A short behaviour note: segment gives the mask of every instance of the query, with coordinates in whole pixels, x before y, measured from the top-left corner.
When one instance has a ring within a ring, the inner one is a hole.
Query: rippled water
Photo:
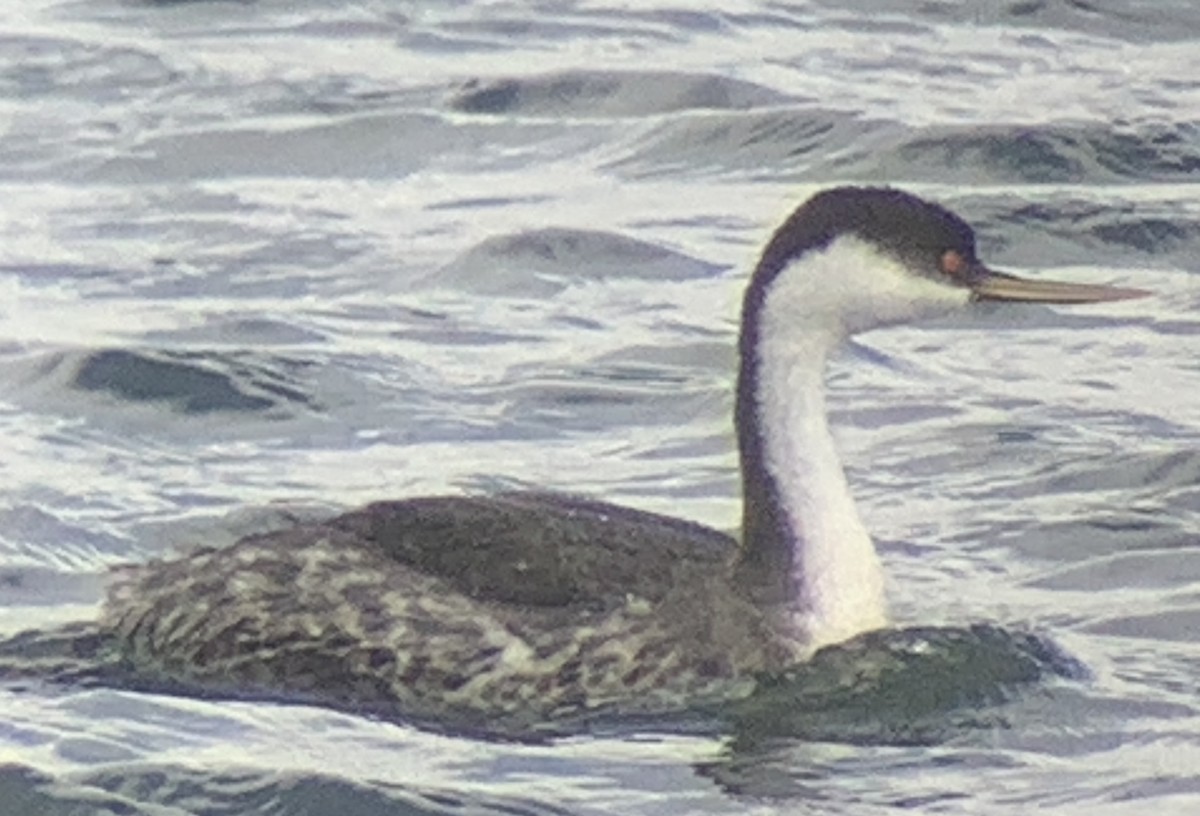
[[[106,690],[0,689],[0,798],[13,813],[881,813],[896,809],[953,813],[1188,813],[1200,810],[1200,551],[1194,547],[1200,509],[1200,372],[1195,353],[1200,216],[1200,13],[1190,2],[740,3],[615,6],[568,3],[37,3],[6,7],[0,46],[0,193],[0,626],[6,632],[89,616],[105,566],[231,536],[264,520],[250,509],[278,500],[329,508],[386,496],[530,485],[579,492],[730,528],[737,518],[737,479],[729,421],[736,309],[745,273],[776,221],[815,188],[844,181],[893,182],[952,206],[980,228],[983,254],[997,266],[1153,288],[1154,299],[1072,311],[1012,310],[863,336],[833,370],[831,400],[851,480],[891,573],[896,618],[914,623],[993,621],[1039,627],[1089,666],[1091,680],[1040,690],[997,712],[997,723],[931,747],[880,747],[646,730],[524,745],[468,740],[311,708],[189,700]]]

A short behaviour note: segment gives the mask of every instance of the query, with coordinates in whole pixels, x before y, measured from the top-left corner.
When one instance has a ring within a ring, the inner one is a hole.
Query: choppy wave
[[[527,485],[582,493],[734,528],[738,487],[728,418],[740,277],[773,224],[811,189],[836,182],[895,183],[946,202],[976,224],[989,263],[1152,288],[1155,298],[1069,316],[1054,310],[978,313],[939,326],[866,335],[833,369],[830,400],[852,483],[889,566],[897,619],[905,623],[1029,622],[1089,668],[1092,677],[966,711],[984,722],[933,748],[854,749],[847,711],[768,706],[758,720],[781,728],[754,736],[731,725],[648,724],[539,746],[483,743],[298,707],[215,703],[104,690],[2,689],[0,800],[53,812],[303,812],[316,804],[349,812],[790,812],[798,806],[858,813],[927,806],[1006,814],[1017,810],[1196,809],[1196,559],[1200,369],[1194,363],[1200,218],[1191,190],[1200,175],[1198,8],[1183,2],[820,3],[676,8],[575,5],[91,3],[13,6],[0,42],[0,86],[10,125],[0,146],[0,380],[0,628],[7,633],[88,616],[108,565],[235,537],[249,508],[264,525],[291,517],[274,500],[331,508],[389,496]]]

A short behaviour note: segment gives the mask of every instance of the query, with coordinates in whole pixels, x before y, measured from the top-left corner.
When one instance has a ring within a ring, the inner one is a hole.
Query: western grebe
[[[818,648],[887,625],[881,564],[851,496],[826,420],[823,375],[828,355],[853,333],[958,311],[974,300],[1089,303],[1140,297],[1144,291],[1106,286],[1027,280],[990,270],[977,259],[973,230],[945,208],[897,190],[843,187],[818,193],[797,209],[773,234],[750,278],[742,309],[735,421],[743,484],[742,541],[693,523],[604,503],[541,493],[511,493],[485,497],[431,497],[376,503],[333,518],[121,570],[100,613],[100,630],[132,672],[144,677],[218,693],[265,693],[335,701],[339,706],[383,706],[412,718],[472,722],[541,722],[604,710],[648,712],[677,709],[694,701],[742,696],[753,688],[755,674],[804,661]]]

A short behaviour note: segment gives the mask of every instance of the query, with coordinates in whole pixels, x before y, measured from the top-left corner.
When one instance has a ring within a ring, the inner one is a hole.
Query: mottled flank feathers
[[[649,712],[679,709],[685,702],[745,695],[753,672],[787,665],[803,647],[781,636],[771,617],[731,590],[726,564],[733,542],[695,525],[614,506],[538,494],[514,494],[486,499],[434,498],[376,504],[329,521],[244,539],[227,549],[201,549],[178,559],[127,568],[117,578],[104,609],[101,628],[115,636],[123,660],[143,678],[231,695],[262,693],[328,701],[342,707],[381,708],[418,719],[519,728],[598,711]],[[539,563],[521,563],[517,549],[539,556]],[[608,570],[594,568],[601,557]]]

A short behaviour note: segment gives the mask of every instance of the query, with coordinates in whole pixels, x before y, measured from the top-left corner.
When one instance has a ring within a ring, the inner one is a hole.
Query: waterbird
[[[741,312],[735,419],[743,492],[740,540],[689,521],[583,498],[536,492],[423,497],[377,502],[335,517],[118,570],[101,611],[98,630],[133,673],[216,694],[264,693],[334,701],[341,706],[384,707],[414,719],[438,722],[535,724],[605,710],[639,712],[678,710],[693,701],[734,698],[751,693],[756,675],[803,662],[819,648],[888,626],[881,563],[852,498],[827,422],[823,380],[828,356],[852,334],[964,310],[973,300],[1079,304],[1140,298],[1144,290],[1023,278],[988,268],[978,257],[972,227],[947,209],[895,188],[839,187],[818,192],[797,208],[770,237],[748,281]]]

